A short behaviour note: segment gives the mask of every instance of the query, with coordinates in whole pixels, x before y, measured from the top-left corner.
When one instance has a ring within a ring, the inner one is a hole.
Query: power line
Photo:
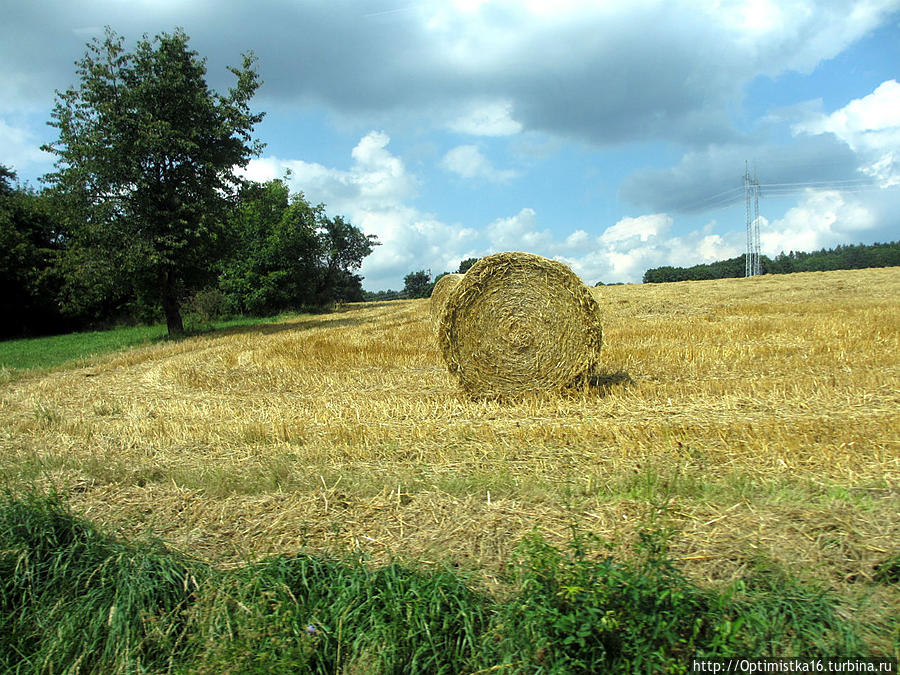
[[[826,186],[837,186],[847,184],[873,184],[871,178],[855,178],[853,179],[834,179],[814,181],[793,182],[771,183],[760,184],[760,187],[783,187],[787,186],[796,187],[813,187],[825,185]]]
[[[886,186],[881,186],[870,184],[862,184],[853,186],[840,186],[836,185],[830,186],[819,186],[816,188],[782,187],[770,188],[764,191],[766,195],[790,195],[799,194],[811,189],[817,191],[838,191],[846,193],[855,193],[880,191],[900,187],[900,185]]]
[[[900,184],[890,185],[880,185],[869,178],[850,178],[807,181],[760,183],[758,187],[763,195],[776,196],[784,196],[802,193],[809,189],[829,190],[838,190],[842,192],[853,193],[882,190],[900,187]],[[679,204],[672,210],[686,212],[701,210],[713,210],[737,204],[745,197],[745,187],[734,187],[690,202]]]
[[[741,200],[743,188],[736,187],[701,199],[693,202],[677,206],[675,210],[680,211],[694,211],[699,209],[710,210],[737,203]]]

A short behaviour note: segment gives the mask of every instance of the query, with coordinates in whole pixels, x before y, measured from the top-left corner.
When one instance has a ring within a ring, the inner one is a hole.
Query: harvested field
[[[480,571],[487,586],[521,537],[536,527],[552,540],[567,540],[573,524],[622,544],[650,517],[676,528],[672,551],[694,578],[711,582],[730,580],[760,555],[822,579],[850,597],[873,577],[875,566],[898,553],[900,521],[900,268],[596,289],[604,327],[602,371],[589,386],[561,396],[535,396],[508,404],[460,397],[436,347],[427,300],[353,305],[338,313],[228,331],[130,351],[82,365],[13,379],[0,386],[0,470],[13,483],[52,481],[81,513],[128,534],[150,529],[178,548],[228,565],[275,552],[359,547],[379,562],[393,553],[425,561],[448,559]],[[900,604],[895,584],[878,586],[874,602]]]

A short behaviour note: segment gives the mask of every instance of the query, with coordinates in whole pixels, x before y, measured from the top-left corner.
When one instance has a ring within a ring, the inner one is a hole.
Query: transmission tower
[[[744,186],[745,192],[746,216],[746,230],[747,244],[745,260],[745,276],[749,277],[761,274],[760,263],[759,207],[759,184],[755,169],[752,178],[749,171],[749,163],[745,162]]]

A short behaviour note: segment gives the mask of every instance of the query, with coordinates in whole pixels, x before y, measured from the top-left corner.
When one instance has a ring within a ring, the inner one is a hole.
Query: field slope
[[[0,386],[0,470],[13,485],[53,482],[76,510],[126,535],[151,530],[177,548],[223,565],[306,548],[363,550],[377,562],[398,554],[421,561],[452,560],[479,573],[490,588],[515,545],[535,527],[550,541],[565,541],[575,526],[626,548],[638,525],[652,519],[674,529],[673,555],[699,583],[726,583],[761,558],[817,578],[857,602],[866,594],[877,607],[900,606],[897,584],[871,584],[884,565],[896,564],[900,531],[900,267],[672,284],[594,288],[604,315],[604,367],[591,386],[562,397],[537,397],[511,404],[461,398],[442,364],[431,333],[427,300],[360,304],[329,315],[301,317],[153,345],[52,372],[19,377]]]

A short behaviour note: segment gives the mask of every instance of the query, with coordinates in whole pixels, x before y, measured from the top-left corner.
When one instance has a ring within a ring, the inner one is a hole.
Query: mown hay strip
[[[447,299],[462,279],[464,275],[455,273],[445,275],[436,282],[431,295],[430,306],[430,313],[432,322],[436,327],[439,323],[440,315],[446,304]]]
[[[485,257],[472,266],[448,296],[437,329],[439,346],[449,370],[465,392],[476,397],[502,398],[532,392],[558,391],[567,387],[593,371],[599,360],[602,338],[599,305],[581,281],[565,264],[528,253],[508,252]]]

